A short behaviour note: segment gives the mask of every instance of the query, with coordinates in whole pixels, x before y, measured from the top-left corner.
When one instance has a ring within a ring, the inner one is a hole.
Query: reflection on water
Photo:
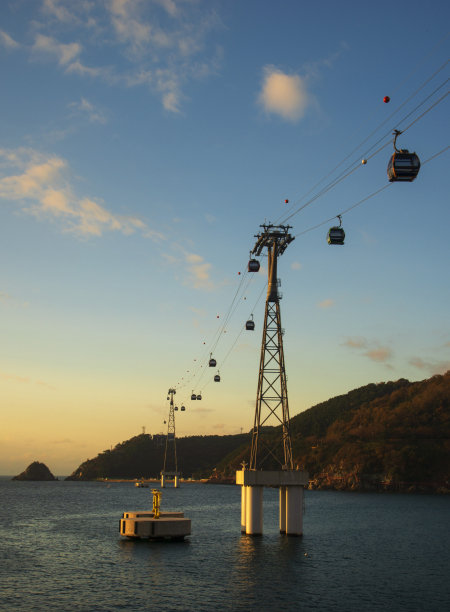
[[[112,483],[110,488],[91,483],[23,483],[0,481],[0,576],[1,580],[0,609],[26,611],[54,609],[59,611],[166,610],[343,610],[424,611],[445,609],[450,597],[447,569],[450,565],[450,539],[448,525],[450,498],[425,496],[364,495],[314,491],[307,494],[303,538],[290,537],[278,533],[278,497],[276,489],[264,491],[264,535],[259,537],[240,535],[240,492],[238,487],[194,485],[164,490],[163,509],[183,510],[192,521],[192,536],[185,541],[172,543],[125,540],[119,536],[119,519],[125,510],[149,509],[152,497],[144,490],[125,483]]]

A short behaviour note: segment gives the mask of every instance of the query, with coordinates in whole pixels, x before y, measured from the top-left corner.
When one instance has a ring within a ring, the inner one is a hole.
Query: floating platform
[[[120,521],[120,534],[128,538],[135,539],[161,539],[182,540],[191,534],[191,520],[184,517],[183,512],[161,512],[159,518],[154,518],[154,513],[151,511],[130,511],[124,513]]]
[[[124,512],[120,521],[119,531],[121,535],[127,538],[138,539],[142,538],[153,540],[183,540],[186,536],[191,535],[191,519],[185,518],[183,512],[160,512],[159,518],[155,518],[153,510],[135,510]]]
[[[172,540],[182,540],[187,536],[191,534],[191,520],[184,517],[184,513],[180,511],[169,511],[162,512],[160,509],[160,503],[162,492],[153,488],[153,510],[129,511],[124,512],[120,520],[119,531],[121,535],[131,539]]]

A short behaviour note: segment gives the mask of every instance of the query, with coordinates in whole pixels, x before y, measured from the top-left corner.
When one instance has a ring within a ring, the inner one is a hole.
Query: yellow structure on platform
[[[153,515],[154,519],[159,519],[160,517],[160,502],[162,494],[161,490],[156,489],[152,489],[153,497]]]

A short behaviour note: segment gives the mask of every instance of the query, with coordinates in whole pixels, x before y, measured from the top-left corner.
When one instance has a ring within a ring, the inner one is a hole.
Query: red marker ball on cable
[[[383,99],[384,104],[385,103],[389,103],[390,99],[390,97],[389,96],[385,96]]]

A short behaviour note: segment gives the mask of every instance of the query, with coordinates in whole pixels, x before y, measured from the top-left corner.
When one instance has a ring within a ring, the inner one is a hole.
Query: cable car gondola
[[[255,324],[253,320],[253,314],[251,314],[251,319],[246,322],[246,330],[248,330],[253,331],[255,328]]]
[[[197,398],[197,396],[193,391],[191,395],[191,400],[196,400]]]
[[[197,396],[197,400],[202,400],[202,398],[201,394],[198,394]]]
[[[214,382],[220,382],[221,378],[220,377],[219,371],[214,377]]]
[[[327,240],[328,244],[344,245],[345,233],[342,227],[342,222],[341,215],[337,215],[340,222],[340,226],[335,226],[330,228],[327,235]]]
[[[210,353],[209,367],[216,367],[217,362],[216,361],[213,357],[212,359],[212,353]]]
[[[178,411],[178,407],[176,405],[174,408],[175,411]]]
[[[181,406],[181,411],[185,411],[185,406]]]
[[[420,168],[420,162],[419,158],[415,152],[412,153],[405,149],[397,149],[396,144],[397,137],[403,132],[395,130],[394,146],[395,152],[391,157],[388,164],[387,171],[389,182],[412,182],[418,175]]]
[[[256,259],[250,259],[248,263],[248,272],[258,272],[260,269],[260,262]]]

